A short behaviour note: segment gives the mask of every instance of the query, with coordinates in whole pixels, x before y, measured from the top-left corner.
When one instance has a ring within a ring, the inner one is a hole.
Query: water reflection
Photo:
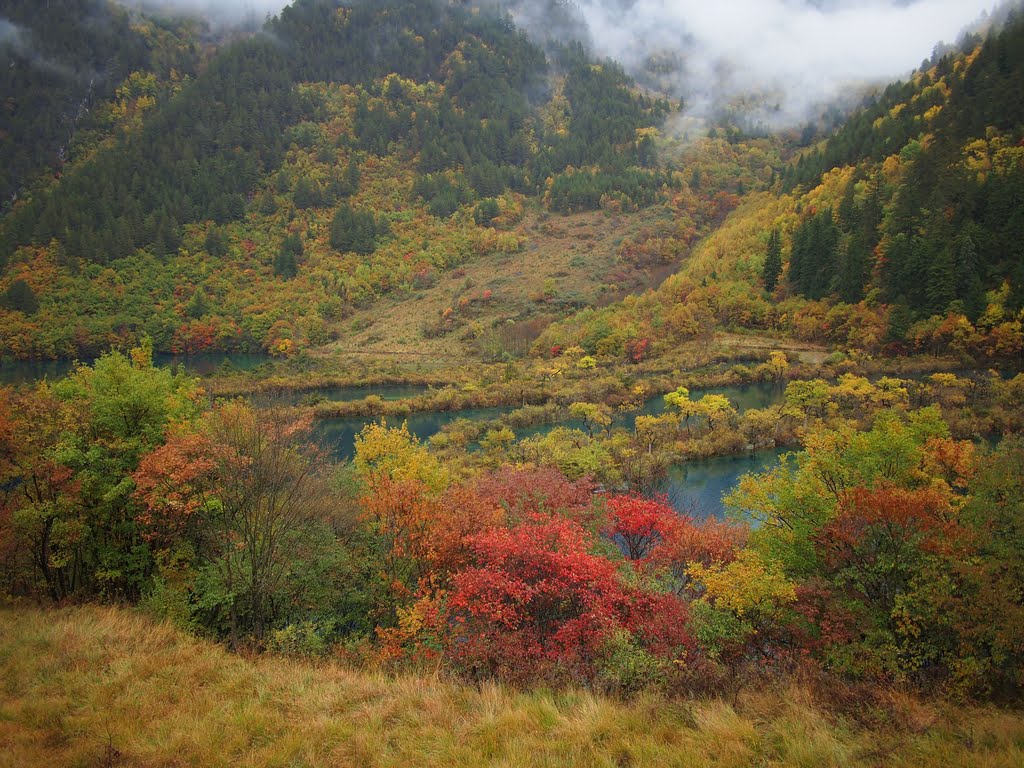
[[[725,515],[725,507],[722,501],[724,495],[733,490],[744,474],[765,472],[777,466],[780,456],[792,449],[777,448],[736,456],[725,456],[689,461],[671,467],[662,490],[676,509],[700,519],[711,517],[722,519]]]

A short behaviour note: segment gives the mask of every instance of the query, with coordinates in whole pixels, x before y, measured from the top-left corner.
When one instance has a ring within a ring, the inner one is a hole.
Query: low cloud
[[[814,107],[833,99],[852,86],[887,82],[905,75],[930,56],[938,42],[955,42],[962,30],[993,6],[993,0],[716,0],[575,0],[521,0],[512,3],[514,15],[538,35],[549,13],[572,14],[586,29],[587,41],[595,54],[616,59],[641,80],[687,99],[689,113],[701,115],[730,106],[753,94],[758,97],[757,117],[775,125],[793,124],[807,117]]]
[[[267,15],[276,15],[288,4],[287,0],[120,0],[123,5],[153,12],[170,12],[190,15],[206,19],[216,26],[240,26],[255,27],[262,24]]]
[[[61,63],[40,54],[33,45],[31,32],[5,18],[0,17],[0,56],[12,63],[19,60],[34,69],[39,70],[64,79],[74,79],[80,75]]]
[[[5,49],[21,52],[27,49],[26,36],[22,28],[5,18],[0,17],[0,50]]]

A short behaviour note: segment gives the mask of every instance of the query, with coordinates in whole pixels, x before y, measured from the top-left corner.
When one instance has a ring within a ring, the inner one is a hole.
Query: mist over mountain
[[[254,27],[261,24],[268,14],[276,14],[289,3],[284,0],[121,0],[121,4],[150,12],[169,12],[184,13],[201,17],[216,25],[224,25]]]
[[[730,0],[713,4],[695,0],[485,0],[477,4],[509,12],[536,40],[582,40],[596,56],[615,59],[643,84],[686,100],[688,114],[704,118],[728,111],[743,111],[749,119],[775,127],[793,126],[807,119],[817,108],[858,87],[885,83],[905,75],[931,54],[937,44],[955,42],[963,30],[994,8],[994,0]],[[177,12],[201,16],[216,27],[229,25],[254,28],[289,4],[280,0],[124,0],[121,4],[149,11]],[[0,37],[9,38],[12,30],[0,29]]]
[[[585,37],[594,54],[615,59],[642,82],[688,100],[688,113],[704,117],[756,97],[753,117],[776,127],[802,122],[815,106],[830,101],[850,86],[883,83],[905,75],[929,56],[939,42],[954,42],[966,28],[994,6],[991,0],[732,0],[716,3],[686,0],[523,0],[510,4],[514,18],[535,35],[548,38],[575,34]]]

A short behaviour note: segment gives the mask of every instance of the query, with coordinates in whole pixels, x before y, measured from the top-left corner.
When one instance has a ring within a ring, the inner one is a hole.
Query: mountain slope
[[[471,257],[525,246],[508,232],[528,197],[557,212],[650,206],[683,183],[654,166],[654,129],[670,105],[640,94],[615,65],[589,61],[579,47],[560,48],[550,59],[502,17],[431,3],[378,0],[350,5],[322,0],[299,0],[268,24],[265,33],[224,46],[199,74],[130,130],[66,170],[60,182],[19,202],[0,226],[0,251],[10,262],[0,286],[8,295],[1,352],[18,356],[82,355],[148,333],[160,349],[261,348],[285,354],[345,334],[345,317],[388,293],[408,294]]]
[[[57,169],[89,152],[96,139],[93,134],[107,132],[118,119],[106,102],[116,99],[123,108],[141,86],[151,100],[173,80],[194,75],[202,50],[194,28],[183,20],[154,20],[135,15],[118,6],[97,0],[51,0],[44,5],[26,0],[9,0],[0,12],[0,90],[4,94],[3,129],[0,133],[0,211],[6,211],[16,197],[25,195],[42,172]]]
[[[590,354],[601,351],[620,358],[631,341],[651,340],[651,354],[662,354],[718,328],[783,335],[869,353],[942,350],[974,359],[1019,359],[1024,350],[1024,250],[1024,98],[1018,86],[1024,74],[1024,20],[1011,13],[1005,26],[963,53],[950,53],[903,85],[890,86],[876,104],[853,116],[826,144],[790,165],[774,191],[749,193],[726,223],[701,244],[681,271],[654,293],[596,313],[586,313],[550,328],[535,346],[535,352],[580,345]],[[774,231],[779,234],[776,266],[769,278],[764,267]]]
[[[554,325],[534,347],[537,353],[577,346],[610,359],[632,358],[637,344],[655,354],[718,329],[749,330],[875,352],[942,346],[958,335],[958,351],[978,359],[1020,354],[1018,315],[1024,304],[1024,174],[1022,170],[1021,21],[1011,13],[1002,30],[932,62],[907,83],[892,85],[823,144],[786,164],[793,151],[785,137],[750,138],[731,127],[692,141],[672,135],[671,104],[643,93],[613,63],[591,61],[579,45],[539,47],[498,14],[431,2],[298,0],[258,34],[226,44],[192,78],[157,80],[155,100],[144,74],[129,75],[110,104],[121,117],[71,159],[57,182],[37,187],[0,222],[0,340],[0,355],[47,357],[87,355],[149,335],[163,351],[262,350],[285,356],[320,347],[327,354],[368,345],[380,353],[426,346],[440,355],[501,358],[522,354],[548,322],[582,315]],[[674,264],[684,268],[655,295],[596,312],[589,308],[652,285]],[[598,212],[606,225],[574,242],[574,218]],[[773,231],[779,230],[778,274],[763,275],[765,252]],[[503,282],[502,270],[515,260],[529,267],[515,287]],[[726,228],[691,251],[738,206]]]

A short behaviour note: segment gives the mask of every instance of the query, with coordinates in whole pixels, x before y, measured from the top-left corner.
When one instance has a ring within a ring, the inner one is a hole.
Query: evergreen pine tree
[[[500,215],[500,210],[498,202],[493,198],[486,198],[478,203],[474,210],[474,221],[480,226],[489,226],[493,220]]]
[[[868,265],[867,251],[858,235],[847,239],[843,247],[839,249],[837,284],[839,296],[846,303],[857,303],[863,298]]]
[[[314,181],[305,176],[300,176],[296,184],[293,194],[293,200],[297,209],[304,209],[321,206],[323,197],[322,191],[319,185]]]
[[[962,298],[966,314],[972,321],[978,318],[985,309],[985,294],[979,272],[979,260],[976,244],[970,234],[966,234],[961,237],[957,246],[955,270],[958,295]]]
[[[344,203],[339,208],[332,220],[329,239],[331,247],[342,253],[352,250],[354,214],[351,207],[348,203]]]
[[[257,209],[260,214],[266,216],[274,215],[278,208],[274,196],[268,188],[260,196],[257,203]]]
[[[804,274],[807,260],[808,242],[808,228],[802,223],[793,233],[789,264],[788,278],[791,289],[795,292],[802,293],[806,290]]]
[[[909,308],[904,302],[900,301],[891,307],[888,322],[887,332],[886,336],[888,341],[904,341],[909,330],[913,322],[913,314]]]
[[[208,313],[208,303],[205,291],[200,287],[195,291],[186,307],[186,315],[192,319],[199,319]]]
[[[763,283],[766,291],[770,294],[775,291],[782,268],[782,251],[780,231],[776,228],[771,233],[768,241],[762,275]]]
[[[330,232],[330,245],[339,252],[353,252],[365,255],[373,253],[376,248],[376,237],[389,235],[389,227],[386,219],[377,220],[371,212],[354,210],[345,202],[339,209],[332,220]]]
[[[955,273],[955,260],[952,244],[938,250],[927,263],[925,294],[928,302],[926,309],[930,315],[945,314],[949,305],[956,297],[957,292],[956,285],[958,277]]]
[[[300,236],[294,233],[288,235],[283,241],[279,252],[274,261],[274,274],[285,279],[291,279],[297,275],[298,258],[302,256],[304,250]]]
[[[222,258],[228,254],[228,244],[227,239],[220,227],[212,226],[207,235],[204,242],[204,250],[211,256],[215,258]]]
[[[7,309],[24,313],[26,315],[33,315],[39,310],[39,301],[30,285],[24,279],[16,279],[8,288],[0,299],[0,305]]]

